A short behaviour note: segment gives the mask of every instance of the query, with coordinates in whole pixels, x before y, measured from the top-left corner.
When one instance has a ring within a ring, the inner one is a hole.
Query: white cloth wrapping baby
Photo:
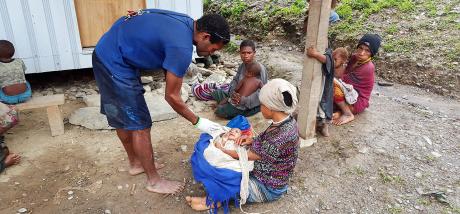
[[[238,146],[233,140],[227,140],[223,147],[227,150],[235,150],[239,156],[239,160],[233,158],[219,149],[215,146],[214,142],[220,138],[222,134],[228,132],[230,128],[216,123],[213,125],[219,125],[220,128],[208,132],[212,137],[208,146],[204,151],[204,156],[208,163],[213,166],[217,168],[223,168],[228,169],[242,173],[242,177],[240,189],[240,199],[241,197],[240,205],[245,204],[248,194],[249,172],[253,170],[254,166],[254,161],[249,161],[248,159],[247,150],[243,147]]]

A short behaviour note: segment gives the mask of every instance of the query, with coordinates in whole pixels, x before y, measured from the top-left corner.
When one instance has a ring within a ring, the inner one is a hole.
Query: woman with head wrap
[[[237,140],[237,144],[248,146],[247,158],[254,161],[254,169],[250,172],[247,198],[241,198],[241,203],[246,202],[265,202],[277,200],[287,191],[289,179],[293,172],[298,155],[299,141],[299,137],[297,123],[291,114],[295,109],[298,100],[296,94],[296,88],[290,83],[282,79],[273,79],[263,86],[260,91],[259,98],[261,105],[261,111],[265,119],[269,119],[273,121],[267,129],[257,136],[253,138],[243,137]],[[217,206],[217,203],[212,204],[206,203],[206,197],[192,197],[187,199],[193,208],[199,210],[209,209],[212,205]],[[223,152],[236,159],[240,158],[235,151],[220,148]]]

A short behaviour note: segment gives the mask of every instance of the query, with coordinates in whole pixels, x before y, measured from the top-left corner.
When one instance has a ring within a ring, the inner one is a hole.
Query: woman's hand
[[[249,145],[252,144],[253,140],[253,138],[249,136],[243,135],[241,137],[237,139],[236,144],[241,146],[245,145]]]
[[[240,94],[235,92],[235,93],[232,94],[231,97],[233,103],[238,104],[239,104],[241,100],[241,96]]]
[[[311,47],[307,48],[307,56],[312,57],[317,57],[315,56],[319,53],[313,46],[309,46]]]

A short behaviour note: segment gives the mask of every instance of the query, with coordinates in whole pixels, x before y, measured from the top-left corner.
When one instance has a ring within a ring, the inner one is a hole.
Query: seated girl
[[[297,160],[299,144],[299,135],[296,121],[290,115],[294,110],[297,104],[296,89],[292,84],[282,79],[275,79],[268,82],[260,91],[259,97],[261,104],[261,112],[265,119],[269,119],[273,121],[268,128],[255,138],[247,137],[239,137],[237,144],[249,147],[247,154],[247,160],[254,160],[254,169],[250,172],[247,186],[241,186],[240,199],[240,204],[247,202],[266,202],[273,201],[278,199],[287,192],[289,180],[292,174]],[[227,176],[209,178],[203,175],[196,154],[194,153],[191,161],[195,179],[204,184],[207,196],[205,197],[186,197],[187,201],[194,210],[205,210],[224,206],[224,212],[228,210],[228,201],[216,200],[216,193],[226,192],[228,187],[226,181],[234,178]],[[229,150],[223,147],[218,148],[224,153],[236,159],[245,158],[233,150]],[[227,195],[224,199],[232,198],[235,195]]]
[[[15,52],[14,47],[12,43],[6,40],[0,40],[0,88],[1,86],[0,95],[0,101],[4,103],[11,104],[16,104],[27,101],[31,96],[31,89],[30,84],[26,81],[25,76],[25,72],[26,68],[24,62],[20,59],[14,59],[13,56]]]

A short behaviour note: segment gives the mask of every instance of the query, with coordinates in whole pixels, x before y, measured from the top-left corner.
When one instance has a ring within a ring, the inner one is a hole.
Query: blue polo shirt
[[[115,22],[108,32],[103,35],[95,47],[96,54],[105,67],[118,79],[131,79],[139,76],[139,69],[145,70],[162,68],[173,73],[179,77],[183,77],[192,59],[193,45],[193,38],[194,20],[188,16],[184,14],[164,10],[152,9],[145,9],[143,14],[126,19],[122,17]]]

